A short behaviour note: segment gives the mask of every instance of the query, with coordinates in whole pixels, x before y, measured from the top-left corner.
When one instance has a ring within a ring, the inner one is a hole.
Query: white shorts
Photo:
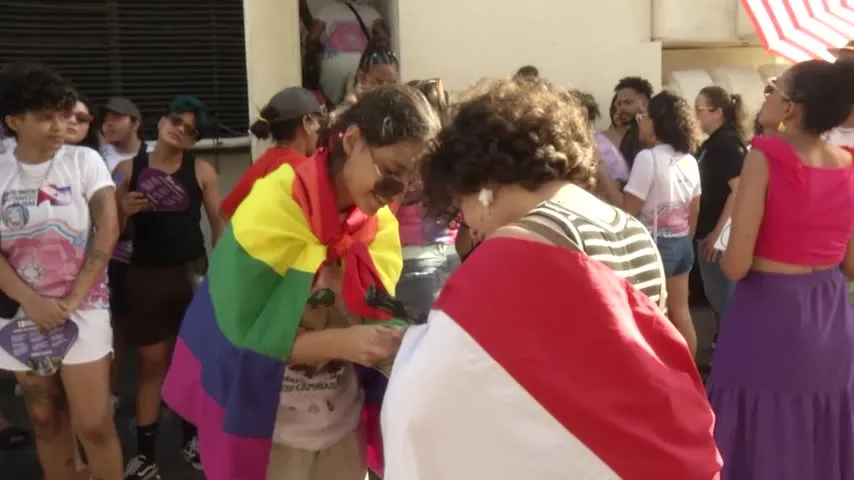
[[[94,310],[79,310],[72,313],[70,319],[78,325],[78,337],[64,358],[63,363],[68,365],[91,363],[113,353],[113,335],[109,310],[105,309],[98,309]],[[31,370],[28,366],[18,360],[4,350],[0,348],[0,370],[13,371],[18,372]],[[0,328],[4,327],[13,320],[0,319]],[[23,317],[22,309],[16,318]]]

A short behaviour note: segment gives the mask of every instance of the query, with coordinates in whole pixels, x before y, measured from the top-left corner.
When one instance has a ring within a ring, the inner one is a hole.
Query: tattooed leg
[[[30,372],[20,372],[15,375],[21,387],[26,408],[33,427],[36,447],[45,480],[66,480],[74,477],[75,473],[74,457],[72,445],[72,438],[67,400],[58,375],[46,377],[38,376]]]

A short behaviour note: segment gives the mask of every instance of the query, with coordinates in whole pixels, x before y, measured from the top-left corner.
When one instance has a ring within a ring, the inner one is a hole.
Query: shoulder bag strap
[[[370,29],[366,25],[354,5],[349,2],[345,2],[345,4],[353,13],[358,22],[367,41],[370,41],[371,39]]]
[[[529,218],[523,218],[513,223],[514,224],[541,236],[558,247],[576,251],[583,253],[583,250],[573,241],[567,236],[541,223]]]
[[[653,174],[649,192],[647,194],[647,201],[651,193],[657,182],[657,157],[654,148],[651,148],[650,151],[652,158],[652,170]],[[653,213],[652,232],[650,232],[652,236],[654,241],[657,242],[658,238],[658,223],[658,205],[653,205]]]

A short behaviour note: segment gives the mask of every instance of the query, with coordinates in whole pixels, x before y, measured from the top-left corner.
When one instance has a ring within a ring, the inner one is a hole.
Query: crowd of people
[[[5,136],[0,153],[0,369],[13,372],[23,394],[44,479],[69,480],[82,471],[96,479],[158,479],[158,422],[163,402],[183,419],[183,458],[210,480],[361,480],[368,474],[392,480],[512,479],[848,480],[854,476],[854,322],[846,278],[854,278],[854,46],[836,51],[838,62],[803,61],[770,82],[752,133],[740,95],[710,85],[689,100],[634,76],[618,81],[608,110],[610,126],[597,133],[599,107],[591,94],[552,84],[530,65],[503,79],[484,81],[452,98],[439,78],[399,83],[398,64],[383,23],[341,3],[358,20],[359,46],[333,39],[326,18],[304,20],[308,56],[303,87],[288,87],[271,97],[249,129],[253,136],[273,142],[223,199],[216,170],[190,150],[212,127],[204,101],[182,95],[165,106],[152,145],[140,139],[141,113],[130,98],[113,98],[97,110],[68,80],[43,65],[6,64],[0,71],[0,119]],[[687,299],[696,254],[705,293],[720,323],[710,375],[705,383],[694,361],[698,343]],[[125,465],[113,415],[119,400],[136,405],[136,442]],[[140,365],[134,400],[117,398],[116,374],[130,354]],[[28,432],[0,420],[0,439],[6,447],[29,443]],[[203,210],[212,230],[209,255],[201,228]]]

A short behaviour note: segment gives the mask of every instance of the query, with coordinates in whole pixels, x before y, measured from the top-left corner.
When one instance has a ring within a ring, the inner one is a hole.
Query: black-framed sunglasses
[[[185,121],[181,115],[176,113],[170,113],[167,117],[171,125],[177,128],[181,128],[186,135],[192,139],[198,138],[199,133],[195,126]]]
[[[373,193],[379,197],[386,199],[390,199],[402,194],[406,191],[409,182],[402,179],[396,175],[382,170],[377,162],[372,149],[366,145],[366,149],[371,161],[375,168],[378,177],[374,185]]]
[[[765,91],[768,92],[764,95],[767,96],[776,91],[781,97],[784,101],[788,102],[793,103],[793,100],[785,93],[779,88],[778,83],[776,78],[770,78],[766,80],[766,87]]]

